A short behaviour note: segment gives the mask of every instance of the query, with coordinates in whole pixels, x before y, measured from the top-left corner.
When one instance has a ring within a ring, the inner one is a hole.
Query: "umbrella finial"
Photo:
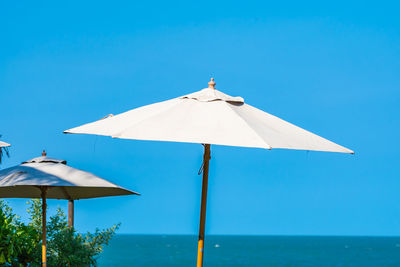
[[[211,78],[210,82],[208,82],[209,87],[207,88],[215,89],[216,82],[215,84],[214,79],[215,78]]]
[[[42,156],[44,156],[44,158],[47,154],[43,148]]]

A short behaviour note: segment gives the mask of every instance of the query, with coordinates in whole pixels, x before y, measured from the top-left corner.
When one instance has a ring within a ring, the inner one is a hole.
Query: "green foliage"
[[[48,266],[68,266],[72,267],[77,266],[96,266],[97,262],[97,257],[102,251],[104,247],[114,235],[120,224],[104,230],[97,229],[94,233],[81,234],[76,232],[75,229],[68,227],[66,216],[62,209],[58,208],[56,214],[50,218],[47,224],[47,258]],[[42,219],[41,200],[35,199],[28,202],[29,204],[28,212],[30,216],[30,220],[28,224],[23,224],[6,203],[0,200],[0,266],[40,266],[41,262],[41,249]]]
[[[12,214],[12,210],[2,201],[0,201],[0,226],[1,224],[0,233],[0,264],[4,264],[7,262],[13,262],[13,256],[17,250],[16,244],[14,242],[14,238],[16,235],[17,230],[16,226],[17,220],[16,216]]]
[[[11,208],[3,201],[0,201],[0,264],[6,266],[27,266],[29,262],[33,262],[35,255],[40,248],[38,241],[38,232],[34,229],[21,223],[20,219],[13,213]]]

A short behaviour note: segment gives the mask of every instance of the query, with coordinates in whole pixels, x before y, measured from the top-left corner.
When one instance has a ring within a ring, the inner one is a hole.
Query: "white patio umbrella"
[[[209,87],[197,92],[166,101],[137,108],[115,116],[110,115],[104,119],[64,131],[70,133],[92,134],[110,136],[114,138],[197,143],[204,144],[205,148],[203,162],[203,177],[197,266],[202,266],[203,262],[204,242],[204,232],[206,212],[206,205],[210,148],[210,144],[233,146],[266,148],[267,149],[278,148],[350,153],[355,152],[332,142],[249,105],[245,103],[243,97],[232,97],[215,89],[215,82],[211,79]]]
[[[41,157],[35,158],[16,166],[5,169],[0,171],[0,198],[42,198],[42,208],[43,232],[42,237],[43,241],[42,250],[42,266],[46,266],[46,199],[66,199],[71,201],[79,199],[84,199],[111,196],[130,195],[134,194],[138,195],[138,193],[128,190],[105,180],[91,173],[67,166],[65,160],[60,160],[47,157],[44,151]],[[69,222],[72,227],[73,215],[70,204]]]

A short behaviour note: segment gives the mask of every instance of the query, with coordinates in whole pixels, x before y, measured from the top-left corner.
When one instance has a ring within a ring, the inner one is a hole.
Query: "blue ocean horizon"
[[[400,237],[350,236],[281,236],[212,235],[208,235],[205,241],[205,257],[204,266],[400,266]],[[197,235],[151,235],[119,234],[114,237],[98,259],[99,267],[113,266],[195,266],[197,254]]]

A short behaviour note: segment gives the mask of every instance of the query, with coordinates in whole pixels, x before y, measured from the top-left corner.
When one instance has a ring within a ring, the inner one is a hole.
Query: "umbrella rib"
[[[66,187],[62,186],[64,187],[61,187],[61,189],[66,197],[66,199],[71,200],[72,200],[72,199],[68,192],[67,191]]]
[[[250,124],[248,124],[246,120],[237,112],[233,109],[229,103],[225,102],[230,109],[236,114],[237,114],[240,119],[250,128],[253,132],[254,133],[268,146],[265,148],[271,150],[272,148],[272,146],[267,143],[269,142],[266,142],[262,136],[261,136],[252,128]]]

